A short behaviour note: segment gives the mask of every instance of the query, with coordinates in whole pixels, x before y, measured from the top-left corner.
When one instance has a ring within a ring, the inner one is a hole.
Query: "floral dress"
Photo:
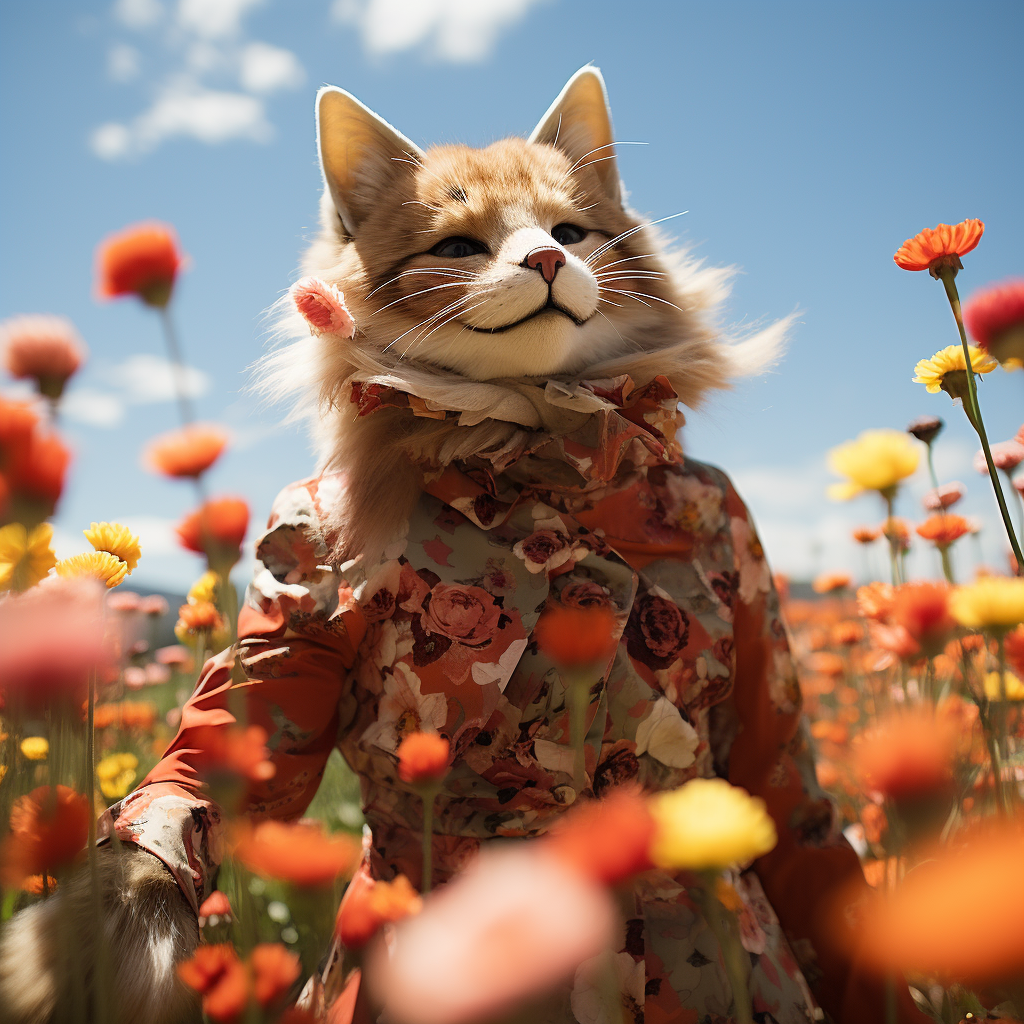
[[[834,888],[859,872],[856,856],[838,834],[833,807],[817,785],[795,672],[767,562],[746,509],[722,471],[683,456],[674,440],[683,417],[664,377],[640,387],[623,377],[577,385],[572,400],[586,410],[564,434],[525,430],[500,452],[428,471],[407,531],[376,565],[334,564],[329,512],[338,500],[341,479],[331,473],[291,485],[278,497],[257,550],[257,567],[239,621],[238,672],[228,651],[210,661],[182,714],[180,733],[141,787],[114,808],[107,826],[163,859],[195,908],[211,890],[218,861],[219,814],[198,785],[194,733],[201,726],[230,722],[243,700],[247,719],[266,728],[277,773],[249,790],[245,811],[256,818],[296,819],[308,806],[335,745],[361,780],[372,876],[420,881],[422,801],[397,775],[395,748],[413,730],[435,730],[451,740],[451,766],[435,808],[432,883],[442,884],[492,838],[541,836],[580,795],[573,788],[573,754],[564,681],[533,640],[533,629],[547,605],[606,606],[615,612],[621,634],[616,654],[590,694],[586,741],[587,797],[629,781],[656,792],[698,777],[722,776],[765,800],[779,831],[778,847],[731,880],[743,903],[740,920],[756,1020],[788,1024],[823,1019],[819,1003],[838,1021],[882,1020],[878,993],[831,942],[819,914]],[[732,998],[719,949],[687,888],[687,876],[651,871],[634,882],[614,966],[632,1022],[729,1022]],[[357,382],[351,396],[362,416],[388,405],[415,415],[446,416],[398,388]],[[562,1020],[593,1024],[604,1018],[593,984],[582,971],[564,1000]],[[541,398],[565,399],[549,385]]]

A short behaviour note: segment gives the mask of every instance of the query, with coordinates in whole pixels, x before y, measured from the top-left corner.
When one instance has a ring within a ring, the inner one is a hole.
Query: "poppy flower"
[[[398,774],[403,781],[412,784],[440,782],[447,773],[449,766],[450,745],[448,740],[436,733],[422,732],[415,732],[408,735],[399,745],[396,752],[398,760]]]
[[[963,305],[963,319],[968,330],[978,345],[1003,363],[1013,359],[1024,362],[1024,279],[1010,279],[977,292]]]
[[[247,532],[249,520],[249,508],[245,499],[233,497],[222,497],[208,500],[197,510],[186,516],[176,528],[176,532],[183,546],[197,553],[206,555],[210,565],[223,575],[241,556],[241,546]]]
[[[852,579],[848,572],[829,572],[820,574],[813,580],[812,587],[816,593],[824,594],[844,590],[850,587],[852,583]]]
[[[907,435],[899,430],[864,430],[856,439],[845,442],[830,451],[828,457],[830,468],[836,473],[847,478],[846,482],[831,485],[828,490],[828,496],[834,500],[847,500],[871,489],[884,494],[891,493],[898,485],[900,481],[916,472],[920,457],[919,450]]]
[[[596,666],[610,658],[618,645],[619,629],[615,614],[605,606],[571,607],[555,605],[546,609],[535,626],[534,637],[540,649],[557,665],[567,668],[580,668]]]
[[[998,469],[1010,474],[1024,459],[1024,444],[1015,439],[991,444],[990,449],[994,465]],[[988,475],[988,467],[983,450],[978,450],[973,458],[972,463],[974,470],[983,475]]]
[[[244,726],[217,725],[199,727],[195,732],[192,745],[201,753],[201,774],[207,774],[212,770],[226,771],[254,782],[265,781],[273,777],[276,771],[275,765],[269,760],[270,752],[266,745],[268,735],[265,729],[257,725]]]
[[[960,501],[966,493],[966,487],[958,481],[954,481],[930,490],[923,496],[922,503],[924,508],[930,511],[940,511],[948,509]]]
[[[199,908],[198,915],[201,927],[205,924],[205,920],[210,918],[229,919],[233,917],[233,911],[227,896],[221,890],[214,890],[203,902]]]
[[[172,478],[197,478],[217,460],[228,442],[227,434],[217,426],[205,424],[195,424],[157,437],[150,442],[144,453],[144,462],[150,469]]]
[[[46,786],[40,787],[14,801],[9,820],[10,832],[0,848],[0,860],[6,885],[16,886],[27,875],[51,873],[71,863],[85,846],[92,812],[88,798],[63,785],[53,788]]]
[[[881,531],[876,528],[863,526],[855,528],[852,532],[852,537],[857,543],[865,545],[872,543],[878,539],[881,535]]]
[[[962,269],[961,257],[974,249],[979,242],[984,231],[984,223],[976,219],[968,219],[955,225],[939,224],[935,229],[925,229],[912,238],[906,240],[894,256],[894,261],[903,269],[911,271],[927,270],[937,280],[943,268],[951,268],[954,272]]]
[[[338,876],[350,873],[358,862],[361,854],[360,845],[348,836],[327,836],[319,823],[303,822],[289,824],[268,819],[253,826],[241,826],[235,833],[234,857],[256,874],[281,880],[298,886],[311,887],[330,885]],[[301,856],[296,856],[296,850],[301,850]]]
[[[895,588],[889,618],[892,623],[905,629],[926,656],[930,657],[940,653],[955,629],[957,624],[950,611],[951,588],[944,583],[935,583],[927,581],[915,581]]]
[[[135,294],[150,306],[165,307],[171,296],[177,274],[183,263],[174,228],[154,221],[130,226],[104,239],[97,248],[97,291],[100,296],[106,298]]]
[[[954,514],[943,513],[930,516],[926,521],[916,527],[917,534],[932,543],[941,550],[947,548],[957,540],[971,532],[969,524],[964,517]]]
[[[890,614],[894,597],[894,589],[891,585],[879,582],[874,582],[861,587],[857,590],[857,598],[858,610],[863,617],[878,621],[885,621]]]
[[[1024,626],[1019,626],[1005,635],[1004,648],[1006,659],[1009,664],[1019,676],[1024,677]]]
[[[0,324],[0,347],[5,367],[12,376],[18,379],[34,379],[40,394],[55,400],[60,397],[67,381],[79,368],[86,355],[86,348],[72,323],[64,317],[44,315],[31,315],[12,318]]]
[[[207,1016],[218,1024],[232,1024],[239,1019],[248,1005],[250,982],[248,973],[231,944],[199,945],[191,958],[178,965],[176,969],[182,982],[202,995],[202,1009]]]
[[[115,727],[125,730],[137,729],[145,732],[152,728],[156,719],[156,706],[150,702],[123,701],[118,703],[97,704],[94,710],[94,725],[96,729]]]
[[[423,901],[405,875],[399,875],[391,882],[374,880],[364,865],[355,875],[346,890],[337,914],[335,932],[345,947],[351,950],[362,948],[386,923],[393,923],[420,912]]]
[[[203,631],[212,631],[222,628],[224,623],[215,605],[208,601],[197,601],[184,604],[179,607],[179,624],[186,630],[192,633]]]
[[[248,957],[248,965],[251,971],[253,992],[258,1003],[264,1007],[273,1006],[287,993],[301,972],[301,967],[298,955],[290,951],[280,943],[262,943],[255,946]]]
[[[25,407],[0,399],[0,472],[6,485],[7,499],[17,510],[16,518],[28,526],[34,525],[50,517],[62,492],[70,453],[58,436],[41,425],[33,412]]]
[[[344,296],[335,286],[316,277],[306,277],[294,284],[290,290],[291,297],[299,312],[307,322],[313,334],[318,335],[325,333],[351,339],[354,334],[354,321],[344,301]]]
[[[33,586],[48,575],[50,570],[56,565],[57,560],[51,546],[53,534],[53,525],[44,522],[35,527],[30,533],[21,523],[11,523],[0,528],[0,591],[8,590],[23,591]]]

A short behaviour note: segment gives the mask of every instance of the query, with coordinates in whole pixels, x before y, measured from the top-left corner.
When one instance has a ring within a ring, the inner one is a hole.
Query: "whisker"
[[[441,289],[464,286],[466,282],[460,280],[430,287],[401,297],[383,306],[372,312],[369,316],[371,317],[403,301]]]
[[[649,144],[645,142],[630,142],[625,141],[621,142],[614,142],[597,147],[582,155],[573,165],[569,170],[569,174],[573,173],[586,158],[597,152],[604,149],[613,148],[618,146],[633,145],[645,146]],[[614,159],[614,155],[603,159]]]
[[[416,346],[423,343],[444,326],[456,319],[460,316],[473,310],[485,303],[481,302],[464,309],[456,310],[452,316],[440,323],[434,326],[425,336],[417,338],[409,345],[400,358],[404,358]]]
[[[635,260],[642,259],[652,258],[655,254],[641,254],[620,259],[608,264],[603,265],[595,269],[599,270],[606,270],[619,264]]]
[[[622,233],[600,247],[584,261],[588,265],[619,242],[642,230],[647,227],[653,226],[686,214],[690,211],[681,211],[681,212],[638,225]]]
[[[668,276],[662,272],[641,270],[630,271],[625,269],[617,271],[612,271],[601,274],[594,274],[595,278],[600,281],[609,280],[642,279],[656,279]]]
[[[442,212],[441,208],[420,200],[409,200],[403,202],[401,206],[410,205],[419,205],[435,213],[440,213]]]
[[[644,302],[644,298],[663,303],[683,313],[683,310],[677,305],[667,300],[645,293],[636,292],[631,290],[609,289],[604,289],[614,293],[633,297],[645,305],[649,304]]]
[[[452,310],[456,308],[459,303],[468,301],[469,296],[463,296],[444,307],[421,322],[413,326],[391,341],[381,352],[385,352],[408,334],[424,327],[429,324],[434,320],[445,315]]]
[[[371,291],[363,298],[368,299],[384,288],[395,283],[403,277],[418,274],[433,274],[439,276],[448,276],[454,278],[460,276],[467,279],[478,277],[477,273],[459,270],[452,268],[414,268],[402,272]]]

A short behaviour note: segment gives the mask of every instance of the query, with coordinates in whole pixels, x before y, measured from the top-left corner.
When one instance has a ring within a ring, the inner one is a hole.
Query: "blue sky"
[[[65,426],[77,457],[57,521],[62,555],[83,548],[78,531],[94,519],[120,519],[141,529],[146,551],[135,576],[143,584],[184,587],[199,568],[195,559],[175,550],[168,528],[192,504],[189,489],[147,475],[138,462],[143,440],[175,425],[156,320],[135,302],[99,303],[92,297],[92,249],[103,235],[137,219],[158,218],[175,224],[192,263],[177,289],[176,312],[202,418],[228,423],[236,442],[211,476],[213,490],[247,495],[259,524],[279,487],[310,472],[313,459],[303,435],[244,392],[248,368],[265,346],[263,312],[294,279],[300,253],[314,228],[319,184],[312,113],[315,90],[325,81],[349,89],[421,145],[452,140],[475,145],[530,130],[572,72],[593,61],[606,75],[618,139],[650,143],[622,149],[619,166],[635,207],[655,218],[689,210],[672,224],[676,239],[713,264],[739,268],[726,322],[743,328],[800,310],[787,355],[774,372],[739,387],[688,419],[686,448],[732,473],[756,514],[773,564],[794,574],[861,564],[847,533],[851,524],[880,518],[870,498],[842,507],[825,501],[826,450],[867,427],[898,427],[923,412],[943,415],[949,425],[938,452],[940,475],[969,484],[965,510],[983,516],[989,560],[999,558],[994,502],[969,464],[976,446],[961,411],[911,382],[915,361],[958,339],[939,284],[896,268],[890,257],[904,238],[939,222],[980,216],[988,230],[959,279],[962,292],[1023,271],[1024,216],[1018,72],[1024,9],[1019,3],[639,2],[532,0],[138,0],[19,3],[3,0],[0,12],[0,319],[21,312],[55,312],[71,317],[91,348],[91,360],[70,389]],[[1011,437],[1024,418],[1024,375],[997,372],[984,381],[983,402],[992,438]],[[916,517],[924,473],[903,500],[902,512]],[[932,574],[930,552],[919,552],[917,570]]]

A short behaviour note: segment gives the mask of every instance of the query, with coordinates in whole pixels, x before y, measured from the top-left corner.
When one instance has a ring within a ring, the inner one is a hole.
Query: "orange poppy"
[[[228,897],[221,890],[214,890],[203,902],[199,908],[198,914],[200,918],[218,917],[229,918],[234,916]]]
[[[874,803],[867,803],[861,811],[860,817],[864,828],[865,836],[870,843],[877,844],[881,842],[888,824],[885,812],[880,806]]]
[[[21,883],[21,889],[29,894],[38,896],[47,893],[51,893],[55,891],[58,884],[56,878],[50,875],[36,874],[26,877]]]
[[[216,607],[212,602],[200,600],[181,605],[178,610],[179,622],[188,630],[192,632],[203,631],[215,631],[224,628],[224,621],[218,612]]]
[[[1004,643],[1005,656],[1010,666],[1019,677],[1024,678],[1024,626],[1018,626],[1006,635]]]
[[[911,239],[906,240],[894,256],[895,263],[903,269],[913,271],[928,270],[936,280],[942,267],[950,267],[955,271],[963,268],[959,258],[975,249],[984,231],[984,224],[978,219],[969,219],[955,225],[939,224],[935,229],[925,229]]]
[[[84,344],[70,321],[60,316],[30,315],[12,318],[0,325],[0,347],[6,367],[12,376],[19,379],[35,379],[40,393],[54,399],[59,398],[66,382],[78,369],[86,354]]]
[[[841,646],[851,646],[858,643],[863,639],[864,631],[862,626],[857,621],[845,621],[839,623],[833,627],[831,639],[834,644]]]
[[[257,1001],[261,1006],[266,1007],[276,1004],[289,990],[302,971],[298,955],[290,951],[280,943],[262,943],[255,946],[248,957],[248,963],[252,976],[253,991]]]
[[[885,621],[891,612],[894,596],[893,586],[878,582],[874,582],[858,588],[857,597],[858,610],[863,617],[877,621]]]
[[[250,870],[259,875],[278,879],[298,886],[311,887],[330,885],[338,876],[351,873],[361,856],[360,844],[346,835],[327,836],[319,823],[305,821],[291,824],[268,819],[253,826],[243,824],[235,832],[234,856]]]
[[[866,545],[874,542],[882,535],[879,529],[862,526],[852,530],[852,537],[857,543]]]
[[[893,624],[906,630],[924,655],[930,657],[941,652],[957,625],[949,610],[950,587],[944,583],[916,581],[895,588],[889,616]]]
[[[97,248],[97,291],[100,296],[106,298],[134,294],[150,305],[162,307],[169,302],[177,274],[183,263],[183,256],[179,249],[174,228],[154,221],[133,225],[107,237]]]
[[[227,443],[227,435],[220,427],[204,424],[196,424],[159,436],[150,442],[144,453],[144,462],[150,468],[171,478],[197,478],[217,460]]]
[[[615,884],[654,866],[650,856],[650,849],[657,827],[646,801],[637,788],[624,786],[615,789],[604,799],[588,802],[570,812],[545,841],[549,850],[585,877],[604,884]]]
[[[38,516],[39,520],[49,517],[62,492],[67,468],[70,461],[70,452],[56,433],[35,427],[26,435],[21,431],[27,421],[16,413],[10,424],[14,434],[9,444],[5,444],[5,438],[0,430],[0,466],[3,470],[7,485],[12,494],[39,505]]]
[[[566,668],[592,667],[610,658],[618,643],[618,624],[612,611],[603,605],[578,608],[555,605],[546,609],[535,626],[534,636],[541,650],[555,663]]]
[[[243,498],[223,497],[210,500],[184,518],[175,529],[180,541],[188,549],[207,556],[211,566],[219,566],[218,571],[237,562],[241,555],[240,549],[248,528],[249,518],[249,506]]]
[[[956,514],[937,514],[931,516],[923,523],[916,527],[916,531],[919,536],[934,543],[937,548],[944,549],[948,547],[963,536],[971,532],[970,523],[963,517]]]
[[[827,572],[819,575],[814,579],[812,586],[815,592],[823,594],[844,590],[850,587],[852,583],[851,575],[844,572]]]
[[[223,770],[255,782],[268,780],[276,774],[276,767],[269,759],[270,752],[266,746],[268,735],[265,729],[257,725],[242,727],[226,725],[200,726],[194,730],[193,746],[202,752],[202,761],[205,769]]]
[[[888,540],[895,543],[899,549],[905,550],[909,548],[911,531],[909,522],[899,517],[890,517],[880,527],[882,535]]]
[[[336,918],[335,931],[346,948],[352,950],[361,948],[387,923],[393,923],[422,910],[422,900],[405,875],[399,875],[391,882],[373,880],[365,867],[359,870],[346,890]]]
[[[0,849],[0,864],[5,885],[17,886],[25,876],[50,873],[72,862],[87,842],[91,810],[88,798],[63,785],[53,788],[46,786],[40,787],[14,801],[9,820],[10,832]]]
[[[218,1024],[232,1024],[240,1018],[249,1003],[249,975],[234,949],[229,943],[210,945],[200,945],[191,958],[177,966],[177,972],[183,983],[202,995],[202,1009],[207,1016]]]
[[[448,740],[436,733],[422,732],[410,733],[399,745],[397,751],[399,777],[404,781],[411,784],[439,782],[447,773],[449,766],[450,745]]]

